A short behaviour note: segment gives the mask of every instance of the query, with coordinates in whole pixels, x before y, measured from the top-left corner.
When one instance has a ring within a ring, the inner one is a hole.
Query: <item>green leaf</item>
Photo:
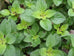
[[[45,14],[47,18],[50,18],[56,14],[56,11],[54,10],[50,10],[50,9],[46,11],[45,10]]]
[[[16,34],[16,39],[15,43],[19,43],[23,40],[24,36],[24,34],[22,33],[16,33],[15,36]]]
[[[21,14],[24,12],[24,9],[20,7],[20,5],[18,1],[16,0],[15,0],[12,5],[11,11],[14,15],[14,13]]]
[[[62,0],[53,0],[54,4],[57,6],[58,6],[64,1]]]
[[[11,32],[14,33],[17,31],[16,23],[11,19],[9,21],[11,25]]]
[[[10,3],[14,2],[12,1],[14,0],[9,0]]]
[[[1,15],[6,16],[10,15],[10,11],[7,9],[3,9],[5,10],[1,10],[0,13]]]
[[[61,32],[59,28],[57,30],[57,34],[62,34],[62,30]]]
[[[51,9],[44,11],[37,11],[33,12],[33,17],[40,19],[46,19],[51,17],[55,15],[56,11],[54,10],[49,10]]]
[[[26,9],[23,14],[20,15],[21,20],[25,20],[24,21],[33,23],[35,20],[33,16],[32,18],[32,12],[33,14],[32,10],[28,9]]]
[[[25,56],[27,55],[22,55]]]
[[[32,46],[35,47],[40,44],[41,40],[40,42],[40,39],[38,35],[27,35],[25,39],[24,38],[24,42],[28,42],[32,43]]]
[[[40,31],[38,34],[40,38],[44,38],[46,36],[47,32],[45,31]]]
[[[15,42],[16,38],[13,34],[7,34],[5,38],[6,38],[7,45],[8,44],[13,44]]]
[[[47,20],[41,20],[40,22],[40,26],[47,31],[50,31],[52,28],[52,24],[50,20],[46,19]]]
[[[32,37],[30,35],[26,36],[26,38],[24,40],[24,42],[32,42]]]
[[[72,8],[72,1],[74,0],[67,0],[67,2],[70,8]]]
[[[25,29],[24,34],[25,36],[29,36],[30,35],[28,31],[26,30]]]
[[[51,19],[54,24],[59,24],[63,23],[66,19],[64,15],[62,13],[58,12],[51,18]]]
[[[67,31],[64,31],[62,34],[62,36],[67,36],[71,34]]]
[[[74,0],[72,3],[72,7],[74,10]]]
[[[54,28],[57,29],[60,27],[60,24],[54,24]]]
[[[37,10],[40,11],[38,10],[43,11],[47,9],[47,5],[45,0],[37,0],[36,7]]]
[[[37,23],[34,23],[32,27],[33,31],[35,31],[37,33],[39,31],[39,27]]]
[[[21,4],[24,4],[25,0],[19,0],[17,1]]]
[[[20,30],[27,29],[27,25],[26,27],[25,25],[21,23],[17,25],[17,29]],[[24,27],[25,27],[25,28],[24,29]]]
[[[32,29],[29,30],[30,34],[32,35],[36,35],[38,33],[39,29],[39,27],[37,23],[35,23],[32,25]]]
[[[53,52],[53,56],[55,55],[56,56],[67,56],[67,54],[62,51],[58,50],[54,50]]]
[[[67,56],[67,54],[59,50],[54,50],[51,48],[45,49],[47,48],[41,48],[40,51],[41,56]]]
[[[46,0],[47,5],[48,9],[53,3],[53,0]]]
[[[0,33],[0,45],[5,45],[6,43],[6,39],[5,41],[4,35],[1,31]]]
[[[63,24],[65,25],[62,25],[60,29],[62,30],[60,31],[64,31],[68,29],[68,24]]]
[[[16,9],[20,8],[19,3],[17,0],[15,0],[12,5],[12,7]]]
[[[67,0],[69,7],[74,9],[74,0]]]
[[[38,35],[36,35],[32,37],[32,46],[35,47],[41,43],[41,41]]]
[[[47,52],[46,48],[41,48],[40,51],[40,55],[43,56],[47,56],[46,50]]]
[[[68,54],[68,56],[74,56],[74,48],[70,49],[70,50]]]
[[[74,12],[73,9],[69,9],[68,12],[69,17],[70,16],[74,16]]]
[[[18,8],[16,11],[17,14],[21,14],[24,13],[24,9],[22,8]]]
[[[11,9],[11,16],[15,16],[16,14],[16,10],[13,6]]]
[[[21,30],[25,28],[20,24],[18,24],[17,27],[18,30]]]
[[[0,39],[3,39],[4,38],[4,34],[0,31]]]
[[[16,51],[14,46],[12,45],[8,45],[6,50],[4,54],[4,56],[16,56]]]
[[[44,13],[40,11],[37,11],[33,12],[33,17],[40,19],[44,18],[40,16],[42,15],[40,14]]]
[[[29,22],[25,22],[27,21],[22,20],[20,24],[17,25],[17,29],[19,30],[26,29],[28,29],[26,28],[32,24]]]
[[[16,50],[16,56],[21,56],[21,49],[17,47]]]
[[[32,52],[31,52],[30,56],[40,56],[39,49],[36,50]]]
[[[5,34],[11,33],[11,26],[10,22],[7,21],[9,20],[4,19],[1,24],[0,26],[0,30],[4,33],[3,34],[7,35]]]
[[[4,44],[1,45],[0,43],[0,55],[3,55],[6,49],[6,45]]]
[[[61,40],[61,37],[59,35],[55,34],[54,35],[50,34],[50,36],[49,34],[46,40],[46,46],[49,47],[53,47],[59,44]]]
[[[17,17],[15,16],[9,16],[8,19],[11,19],[15,21],[17,20]]]
[[[34,1],[30,0],[25,0],[25,3],[28,8],[30,8],[34,5]]]
[[[74,35],[72,33],[71,35],[71,41],[73,48],[74,46]]]

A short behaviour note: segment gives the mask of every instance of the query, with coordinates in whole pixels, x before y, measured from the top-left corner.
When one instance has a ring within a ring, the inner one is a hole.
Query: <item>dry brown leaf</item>
[[[74,30],[70,30],[70,33],[73,34],[74,34]]]
[[[4,1],[7,2],[9,5],[9,1],[7,0]]]

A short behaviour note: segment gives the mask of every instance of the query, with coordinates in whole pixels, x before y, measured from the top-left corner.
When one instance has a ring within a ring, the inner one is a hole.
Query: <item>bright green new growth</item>
[[[26,37],[24,40],[24,42],[31,42],[33,47],[35,47],[40,44],[41,40],[40,42],[40,38],[38,34],[37,34],[39,30],[39,26],[37,24],[33,24],[32,29],[27,30],[29,31],[24,31],[24,33]]]
[[[66,35],[68,35],[70,33],[66,30],[68,29],[68,24],[65,24],[60,27],[60,24],[56,25],[54,25],[54,27],[57,31],[57,34]]]
[[[44,20],[53,16],[56,12],[53,10],[49,10],[45,11],[37,11],[33,13],[33,15],[35,18],[42,19]]]
[[[45,20],[43,19],[46,19],[52,17],[56,12],[57,11],[53,10],[48,9],[47,11],[47,5],[45,1],[46,0],[41,1],[43,0],[37,0],[37,2],[35,6],[36,6],[36,11],[34,11],[33,16],[36,18]],[[39,5],[39,6],[38,7],[38,5]]]
[[[6,41],[4,37],[4,35],[1,31],[0,34],[0,52],[1,56],[5,51],[6,47]]]
[[[58,50],[54,50],[51,48],[45,49],[47,48],[41,48],[40,51],[41,56],[63,56],[67,55],[62,52],[63,51]]]
[[[1,11],[0,12],[1,15],[6,16],[10,15],[10,11],[6,9],[5,9]]]
[[[17,25],[17,28],[18,30],[27,29],[27,27],[31,25],[31,23],[27,22],[23,20],[22,20],[20,24]]]

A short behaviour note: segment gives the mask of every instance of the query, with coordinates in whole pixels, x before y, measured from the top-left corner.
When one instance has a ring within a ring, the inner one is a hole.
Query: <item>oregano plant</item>
[[[3,4],[1,5],[0,3],[0,31],[0,56],[74,56],[74,0],[3,0],[4,5],[4,7],[5,8],[1,9],[3,5]],[[1,4],[2,0],[0,0],[0,2]]]

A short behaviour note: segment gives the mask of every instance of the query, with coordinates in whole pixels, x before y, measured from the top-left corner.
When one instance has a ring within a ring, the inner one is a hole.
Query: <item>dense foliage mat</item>
[[[7,4],[7,8],[0,10],[0,56],[74,56],[74,29],[73,31],[74,27],[74,0],[5,0]],[[0,1],[1,3],[1,0]]]

